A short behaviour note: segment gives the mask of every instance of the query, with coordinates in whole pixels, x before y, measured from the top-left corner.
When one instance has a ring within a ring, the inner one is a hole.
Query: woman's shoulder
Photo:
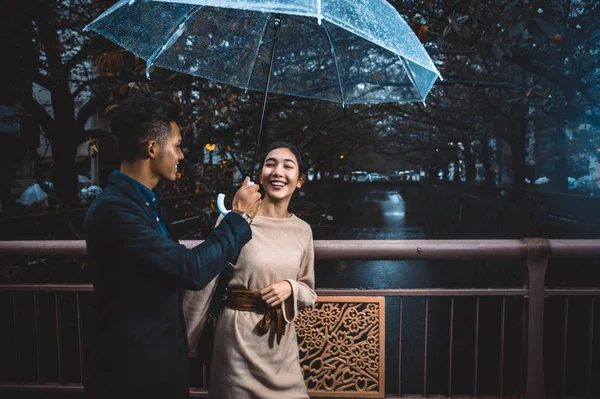
[[[312,235],[312,229],[310,225],[302,219],[296,215],[292,215],[290,219],[294,225],[294,226],[299,232],[304,233],[302,234]]]

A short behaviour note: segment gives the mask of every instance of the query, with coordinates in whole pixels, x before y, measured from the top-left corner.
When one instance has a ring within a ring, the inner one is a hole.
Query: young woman
[[[299,310],[313,305],[317,299],[314,289],[314,254],[312,232],[309,225],[288,211],[288,206],[294,192],[305,182],[306,174],[299,151],[291,144],[279,142],[270,146],[263,161],[260,176],[260,183],[264,189],[265,195],[256,217],[251,221],[252,239],[242,250],[235,266],[235,272],[228,286],[227,305],[220,315],[217,322],[208,397],[215,399],[275,398],[295,399],[308,397],[300,364],[295,327],[293,321]],[[203,316],[197,307],[202,307],[202,296],[213,288],[207,287],[204,293],[188,292],[184,302],[190,347],[193,352],[199,336],[199,322]]]

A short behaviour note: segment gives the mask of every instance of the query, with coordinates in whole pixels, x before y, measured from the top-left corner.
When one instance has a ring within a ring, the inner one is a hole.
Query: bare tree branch
[[[96,95],[80,108],[77,117],[76,122],[79,126],[79,128],[84,129],[85,125],[92,114],[95,112],[99,105],[101,105],[103,101],[101,97]]]

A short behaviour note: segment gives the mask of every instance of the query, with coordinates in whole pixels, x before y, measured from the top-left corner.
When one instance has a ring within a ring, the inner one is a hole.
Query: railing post
[[[545,276],[548,264],[548,258],[550,249],[548,241],[543,238],[527,238],[526,240],[528,248],[527,267],[529,279],[528,298],[528,325],[527,360],[526,399],[542,399],[546,397],[545,392],[544,372],[543,347],[544,305],[545,283]]]

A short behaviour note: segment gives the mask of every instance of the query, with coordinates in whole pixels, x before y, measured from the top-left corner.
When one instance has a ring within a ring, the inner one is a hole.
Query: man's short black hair
[[[172,132],[170,122],[178,123],[181,115],[181,110],[178,104],[169,100],[164,100],[147,94],[137,93],[112,110],[108,113],[111,118],[111,130],[116,139],[121,161],[130,161],[144,157],[143,147],[150,140],[154,140],[161,144]]]

